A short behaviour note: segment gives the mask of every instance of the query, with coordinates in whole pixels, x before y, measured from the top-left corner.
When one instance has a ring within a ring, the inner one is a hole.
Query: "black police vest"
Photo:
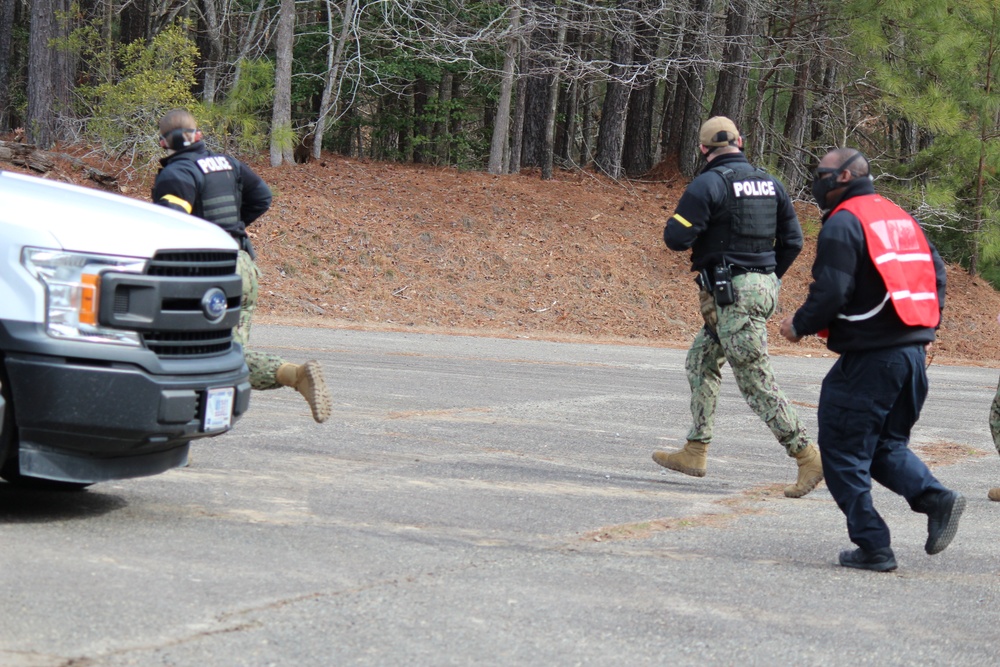
[[[202,188],[200,200],[196,203],[195,208],[201,207],[201,212],[194,214],[213,222],[235,236],[242,236],[246,234],[246,229],[240,217],[240,194],[241,186],[239,172],[231,160],[224,155],[207,155],[194,161],[205,177]]]
[[[719,174],[726,181],[727,195],[727,207],[710,220],[707,229],[692,245],[694,260],[712,255],[733,252],[754,254],[772,252],[777,231],[778,192],[775,180],[764,171],[748,164],[742,165],[737,164],[732,167],[719,167],[711,170]]]
[[[237,238],[245,237],[245,226],[240,217],[242,186],[237,165],[228,156],[208,154],[191,160],[203,175],[200,197],[193,207],[193,214],[216,224]]]

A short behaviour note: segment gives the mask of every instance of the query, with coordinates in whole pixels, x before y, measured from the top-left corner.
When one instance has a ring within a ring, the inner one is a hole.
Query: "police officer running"
[[[878,571],[892,571],[898,567],[890,544],[890,530],[874,507],[871,494],[872,479],[906,499],[913,511],[928,515],[925,553],[934,555],[945,549],[954,537],[966,498],[944,487],[908,446],[911,430],[918,417],[928,391],[924,348],[934,340],[945,295],[945,265],[917,222],[898,206],[875,193],[867,161],[858,150],[843,148],[830,151],[820,161],[811,190],[824,214],[807,300],[795,314],[781,322],[781,334],[794,343],[809,334],[828,333],[827,347],[840,355],[822,383],[818,412],[820,452],[828,488],[846,518],[850,539],[859,548],[840,552],[839,563],[845,567]]]
[[[167,113],[159,122],[160,144],[168,152],[156,177],[152,195],[153,202],[213,222],[231,235],[240,246],[238,268],[243,280],[243,293],[239,323],[233,338],[242,345],[253,389],[264,390],[287,386],[295,388],[308,401],[314,420],[321,423],[330,416],[332,401],[318,361],[311,360],[301,365],[289,363],[277,356],[248,349],[252,316],[255,310],[258,294],[259,270],[255,263],[255,254],[245,228],[269,209],[272,198],[271,191],[264,181],[248,167],[231,157],[210,152],[205,146],[193,115],[184,109],[176,109]]]
[[[804,425],[777,383],[768,357],[766,322],[776,309],[780,279],[800,253],[803,243],[802,231],[791,202],[782,185],[768,173],[749,164],[741,150],[744,142],[733,122],[725,117],[712,117],[700,129],[700,149],[709,163],[687,188],[663,231],[666,244],[673,251],[692,249],[692,270],[699,273],[701,311],[705,321],[687,355],[686,370],[691,392],[691,411],[694,423],[680,452],[655,451],[652,459],[661,466],[693,476],[704,477],[707,466],[707,449],[713,437],[714,414],[721,385],[721,366],[728,360],[739,388],[751,409],[764,421],[798,466],[797,481],[783,489],[787,497],[799,498],[811,492],[824,477],[817,448],[808,439]]]

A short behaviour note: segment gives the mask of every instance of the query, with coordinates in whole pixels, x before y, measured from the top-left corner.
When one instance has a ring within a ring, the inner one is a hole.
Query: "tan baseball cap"
[[[712,147],[717,147],[726,146],[738,140],[740,136],[739,132],[732,120],[723,116],[716,116],[709,119],[702,124],[700,131],[700,143],[705,146]]]

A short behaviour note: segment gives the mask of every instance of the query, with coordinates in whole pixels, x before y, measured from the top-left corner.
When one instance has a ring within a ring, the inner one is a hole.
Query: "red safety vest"
[[[831,216],[841,210],[846,210],[858,217],[864,231],[869,254],[887,287],[886,299],[875,308],[865,313],[850,315],[838,314],[839,318],[855,321],[868,319],[876,315],[890,298],[899,318],[907,325],[914,326],[936,327],[940,320],[940,309],[938,300],[935,269],[928,242],[918,223],[900,207],[876,194],[851,197],[835,208]]]

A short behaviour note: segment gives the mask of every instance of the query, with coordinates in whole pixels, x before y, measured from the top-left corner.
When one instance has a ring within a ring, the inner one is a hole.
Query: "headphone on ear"
[[[161,136],[161,141],[165,148],[177,151],[190,146],[192,142],[185,137],[185,133],[189,132],[193,134],[197,131],[193,129],[175,128],[166,134]]]

